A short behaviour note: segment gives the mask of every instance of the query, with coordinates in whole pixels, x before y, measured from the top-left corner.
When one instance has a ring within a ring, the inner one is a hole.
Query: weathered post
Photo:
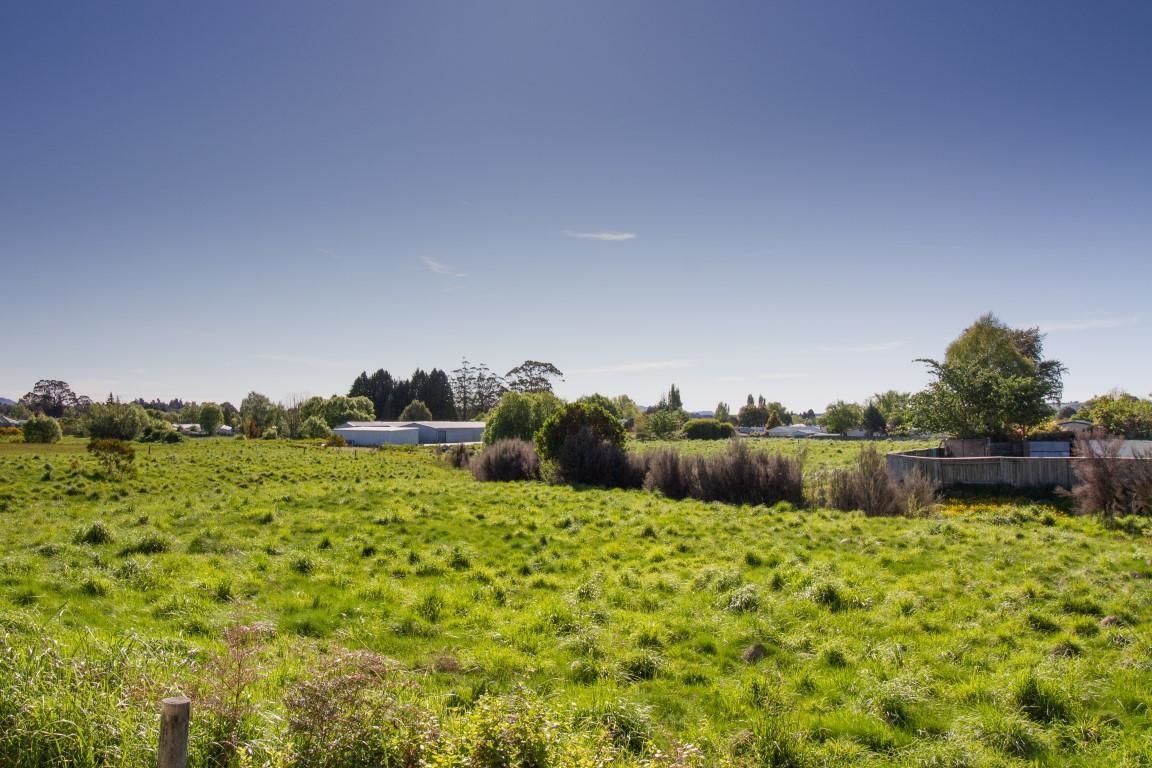
[[[188,753],[188,738],[190,718],[190,701],[186,696],[163,698],[162,705],[159,741],[159,768],[186,768]]]

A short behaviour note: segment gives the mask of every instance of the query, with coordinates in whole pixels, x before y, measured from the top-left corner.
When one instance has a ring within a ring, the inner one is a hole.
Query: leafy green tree
[[[755,404],[750,394],[749,396],[749,403],[742,407],[737,415],[738,425],[744,427],[764,427],[767,423],[769,419],[769,412],[766,406],[760,406]]]
[[[984,437],[1003,439],[1022,435],[1051,416],[1062,392],[1062,377],[1066,369],[1059,361],[1042,359],[1042,336],[1037,329],[1011,329],[989,313],[980,318],[948,346],[943,362],[923,358],[934,379],[927,389],[912,398],[911,415],[917,426],[963,438]]]
[[[49,444],[58,442],[62,436],[62,430],[60,424],[55,418],[42,414],[35,414],[26,421],[22,427],[24,441],[28,443],[40,443]]]
[[[127,441],[135,440],[150,423],[150,418],[142,407],[134,403],[121,403],[110,395],[107,402],[90,405],[85,418],[85,430],[91,438]]]
[[[598,405],[611,413],[618,418],[623,419],[624,417],[618,406],[617,402],[599,393],[595,393],[590,395],[585,395],[575,402]]]
[[[635,400],[627,395],[617,395],[611,398],[614,412],[619,413],[621,419],[625,421],[635,421],[637,416],[641,415],[641,406],[637,405]]]
[[[598,404],[576,402],[562,407],[551,414],[538,431],[535,437],[538,453],[542,459],[555,460],[569,437],[574,437],[584,429],[589,430],[597,439],[608,442],[618,447],[622,447],[625,439],[625,432],[619,419]]]
[[[219,428],[223,423],[224,416],[222,408],[216,403],[208,402],[201,405],[199,423],[202,431],[209,435],[214,435]]]
[[[178,411],[177,422],[183,424],[200,424],[201,406],[195,403],[187,403]]]
[[[718,440],[730,438],[736,434],[734,428],[729,422],[712,419],[693,419],[685,423],[682,429],[683,436],[687,439],[702,440]]]
[[[904,431],[909,419],[909,412],[912,394],[889,390],[874,395],[866,401],[866,405],[875,407],[884,421],[885,426],[883,431],[889,434],[896,434]]]
[[[319,415],[311,415],[304,420],[299,431],[300,437],[307,439],[319,439],[329,437],[332,433],[326,421]]]
[[[674,437],[680,430],[686,420],[680,416],[684,412],[668,409],[662,409],[647,415],[646,422],[646,432],[652,437],[660,439],[666,439]]]
[[[532,360],[528,360],[507,372],[504,377],[510,390],[523,393],[544,392],[553,393],[553,379],[563,381],[563,373],[554,365],[550,363]]]
[[[0,406],[0,411],[11,418],[23,421],[28,419],[33,415],[33,411],[24,404],[25,403],[18,402],[7,405]]]
[[[719,402],[714,410],[714,417],[717,421],[726,422],[730,420],[730,415],[729,406],[724,402]]]
[[[517,439],[531,441],[549,417],[563,406],[562,401],[550,392],[524,393],[511,391],[504,394],[497,406],[489,413],[485,428],[484,443],[489,446],[502,439]]]
[[[683,407],[680,390],[673,383],[670,387],[667,397],[668,409],[674,411],[683,411]]]
[[[433,418],[430,410],[421,400],[412,400],[404,409],[400,415],[399,421],[429,421]]]
[[[836,434],[846,434],[849,430],[861,427],[863,420],[863,409],[859,404],[842,401],[838,401],[827,406],[820,420],[821,426],[828,432]]]
[[[865,406],[863,411],[862,426],[870,435],[885,434],[887,431],[887,424],[883,415],[877,406],[872,403],[870,403]]]
[[[58,380],[40,380],[34,386],[33,390],[25,394],[19,401],[27,407],[34,413],[39,413],[59,419],[64,416],[66,411],[85,408],[91,403],[88,398],[77,395],[66,382]]]
[[[279,422],[279,407],[263,394],[252,391],[242,400],[239,411],[240,419],[244,426],[245,432],[249,437],[260,437],[268,428],[276,426]]]
[[[366,396],[348,397],[336,395],[325,400],[323,408],[323,415],[328,425],[332,427],[351,421],[374,421],[375,413],[374,406],[371,400]]]
[[[1080,418],[1091,421],[1112,435],[1121,435],[1129,439],[1152,439],[1152,400],[1145,400],[1123,392],[1115,392],[1093,398],[1086,403],[1076,415]]]
[[[475,365],[464,359],[460,368],[453,371],[450,380],[454,401],[459,418],[467,420],[476,418],[494,408],[507,388],[503,379],[492,372],[483,364]]]
[[[779,401],[772,401],[764,404],[763,406],[770,413],[769,421],[773,421],[773,416],[776,423],[772,426],[789,425],[793,422],[792,414]]]
[[[447,374],[442,370],[434,368],[425,377],[418,380],[418,372],[413,374],[412,379],[416,397],[425,403],[430,411],[434,420],[455,420],[457,416],[456,409],[453,401],[451,387]]]

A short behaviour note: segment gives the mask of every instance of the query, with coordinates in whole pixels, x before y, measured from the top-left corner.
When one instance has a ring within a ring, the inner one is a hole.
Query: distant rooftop
[[[486,422],[478,421],[348,421],[340,427],[363,428],[390,429],[419,426],[435,429],[476,428],[484,428]]]

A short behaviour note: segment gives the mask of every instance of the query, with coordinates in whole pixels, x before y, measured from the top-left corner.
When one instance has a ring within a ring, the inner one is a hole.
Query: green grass
[[[1152,550],[1147,537],[1115,532],[1041,502],[950,502],[935,519],[869,519],[853,514],[672,502],[644,492],[576,490],[539,484],[482,484],[437,462],[427,450],[329,451],[270,441],[206,440],[138,449],[136,476],[109,482],[71,440],[56,446],[0,445],[0,765],[150,765],[158,698],[180,690],[195,698],[193,764],[321,765],[591,765],[611,754],[615,765],[848,766],[1147,765],[1152,758],[1152,645],[1147,638],[1152,608]],[[812,443],[808,467],[841,463],[860,443]],[[415,758],[397,745],[424,745]]]
[[[805,473],[809,474],[825,469],[851,467],[863,446],[872,445],[881,453],[885,453],[938,447],[939,440],[883,440],[869,441],[861,440],[772,438],[758,437],[745,439],[746,444],[754,450],[763,450],[790,456],[804,455],[805,459]],[[677,440],[663,441],[633,441],[629,443],[630,450],[643,451],[658,448],[670,448],[683,452],[696,454],[717,452],[725,449],[729,441]]]

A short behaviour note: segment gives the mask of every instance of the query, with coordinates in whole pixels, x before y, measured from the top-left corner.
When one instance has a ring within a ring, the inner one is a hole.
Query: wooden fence
[[[945,458],[940,448],[887,454],[886,459],[889,472],[899,480],[916,470],[941,487],[964,486],[1005,486],[1019,488],[1070,488],[1079,481],[1074,470],[1075,464],[1082,459],[1063,457],[981,457]]]

